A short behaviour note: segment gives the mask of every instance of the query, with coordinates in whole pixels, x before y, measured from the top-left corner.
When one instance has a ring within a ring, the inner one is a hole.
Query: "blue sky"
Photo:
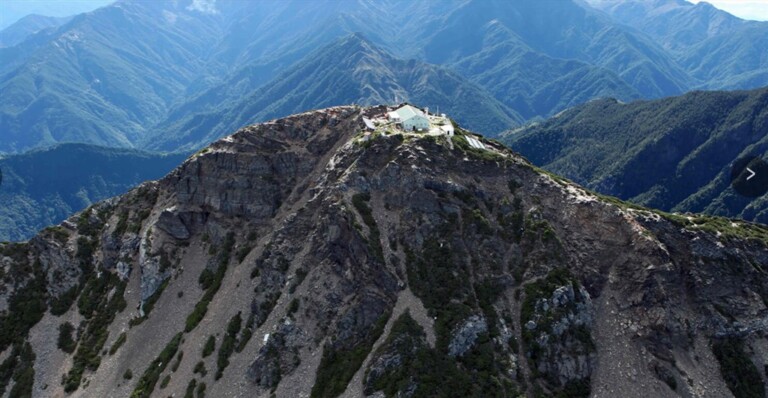
[[[709,3],[720,9],[724,10],[738,17],[745,19],[768,21],[768,0],[705,0]],[[696,3],[700,2],[702,0],[687,0]]]
[[[89,11],[113,2],[115,0],[0,0],[0,29],[6,27],[26,15],[34,13],[50,16],[67,16]],[[717,7],[741,18],[757,20],[768,21],[768,0],[705,0]],[[688,0],[695,4],[703,0]]]
[[[31,14],[39,14],[49,16],[61,17],[91,11],[104,5],[114,2],[114,0],[13,0],[0,0],[0,29],[4,28],[25,16]]]

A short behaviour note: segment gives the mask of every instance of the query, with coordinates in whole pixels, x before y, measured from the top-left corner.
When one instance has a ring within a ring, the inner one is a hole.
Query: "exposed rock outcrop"
[[[763,391],[768,351],[765,341],[768,294],[768,227],[731,220],[664,214],[599,197],[557,177],[545,174],[511,151],[479,137],[489,150],[468,147],[460,127],[455,138],[383,135],[364,142],[357,139],[363,116],[373,117],[387,109],[346,106],[309,112],[243,129],[193,156],[162,180],[146,184],[121,197],[97,205],[23,244],[0,244],[2,332],[2,360],[18,364],[18,375],[0,374],[0,388],[28,388],[35,396],[123,396],[176,395],[202,388],[209,396],[336,396],[350,390],[371,396],[486,396],[551,395],[572,396],[722,396]],[[399,293],[407,287],[423,304],[421,325],[405,314],[392,316]],[[78,323],[73,352],[58,351],[59,324]]]

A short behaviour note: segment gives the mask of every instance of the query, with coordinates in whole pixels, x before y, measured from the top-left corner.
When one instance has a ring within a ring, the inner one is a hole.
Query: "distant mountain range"
[[[63,142],[82,142],[110,146],[131,147],[155,123],[161,120],[170,107],[206,69],[202,58],[209,48],[215,29],[208,16],[179,7],[174,17],[163,13],[166,4],[139,1],[116,3],[89,13],[78,15],[55,31],[43,30],[16,46],[0,50],[0,56],[4,61],[0,71],[0,129],[3,135],[0,141],[0,151],[11,152]]]
[[[359,35],[353,34],[342,38],[312,53],[265,85],[209,113],[208,107],[215,106],[218,91],[214,90],[202,96],[181,112],[174,115],[173,122],[159,126],[157,135],[151,136],[143,145],[153,149],[169,150],[195,148],[217,139],[223,131],[232,131],[242,126],[316,108],[355,103],[365,105],[410,101],[450,115],[464,125],[495,134],[523,121],[521,116],[497,100],[486,90],[446,68],[414,60],[404,61],[377,47]]]
[[[188,154],[157,155],[135,150],[106,148],[80,144],[63,144],[45,150],[33,151],[0,159],[0,170],[2,177],[0,188],[0,241],[13,241],[26,240],[43,228],[60,222],[70,215],[96,202],[125,192],[130,188],[145,181],[161,177],[181,163]]]
[[[198,147],[231,131],[239,123],[250,123],[331,104],[393,102],[392,94],[431,106],[444,98],[441,108],[458,115],[466,126],[490,136],[523,120],[543,118],[595,98],[612,97],[625,101],[676,95],[692,89],[747,89],[768,85],[768,61],[765,57],[768,23],[744,21],[709,6],[666,0],[654,2],[608,1],[593,5],[567,0],[552,4],[531,0],[510,1],[474,0],[408,2],[403,0],[286,1],[246,2],[137,1],[127,0],[75,17],[64,24],[41,29],[9,27],[0,36],[15,35],[15,45],[0,49],[0,152],[12,153],[62,142],[81,142],[124,147]],[[356,31],[367,42],[360,56],[342,45]],[[455,106],[457,98],[476,100],[464,114]],[[338,80],[353,67],[350,81]],[[630,11],[642,16],[636,20],[629,18]],[[308,96],[296,95],[302,90],[309,90]],[[331,60],[333,51],[343,59]]]
[[[748,155],[765,156],[768,152],[768,87],[750,91],[718,92],[693,92],[680,96],[651,101],[640,101],[626,104],[610,99],[593,101],[566,111],[551,119],[506,133],[501,140],[537,165],[600,192],[651,207],[665,210],[699,212],[736,217],[768,224],[768,195],[754,199],[738,196],[730,185],[730,169],[735,160]]]
[[[19,44],[30,36],[46,29],[53,29],[69,21],[72,17],[52,17],[34,14],[32,14],[22,18],[18,21],[4,29],[0,33],[0,47],[10,47]]]
[[[661,45],[681,67],[685,69],[699,83],[694,88],[719,89],[735,89],[768,85],[768,30],[766,22],[746,21],[718,9],[706,2],[694,4],[681,0],[587,0],[595,7],[605,11],[612,17],[619,22],[640,30]]]

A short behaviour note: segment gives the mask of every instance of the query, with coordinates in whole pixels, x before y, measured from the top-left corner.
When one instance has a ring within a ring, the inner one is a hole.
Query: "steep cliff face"
[[[385,112],[385,108],[336,107],[247,127],[193,156],[164,179],[144,185],[123,196],[95,206],[23,244],[0,244],[3,271],[0,385],[12,395],[28,392],[35,396],[272,396],[284,397],[383,396],[718,396],[764,394],[768,322],[768,227],[731,220],[657,213],[596,196],[573,184],[535,169],[525,160],[490,141],[485,152],[468,147],[460,129],[456,137],[381,136],[361,141],[362,116]]]

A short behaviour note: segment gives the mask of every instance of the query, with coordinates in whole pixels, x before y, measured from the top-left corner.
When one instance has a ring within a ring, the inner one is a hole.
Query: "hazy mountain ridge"
[[[522,128],[506,134],[501,140],[536,164],[600,192],[652,207],[666,210],[699,212],[743,218],[768,223],[768,198],[749,199],[738,196],[730,186],[730,166],[740,156],[764,154],[768,148],[765,127],[768,123],[768,88],[749,91],[719,92],[693,92],[682,96],[650,101],[641,101],[625,104],[612,100],[595,101],[570,109],[547,121]]]
[[[503,42],[453,64],[454,68],[462,74],[473,76],[472,80],[487,88],[501,101],[520,113],[526,119],[549,116],[566,108],[577,105],[595,97],[613,97],[628,101],[641,98],[640,93],[626,83],[617,75],[607,70],[574,60],[562,60],[549,57],[531,50],[522,44],[518,45],[508,42]]]
[[[360,35],[354,34],[340,39],[313,53],[265,85],[212,113],[203,113],[210,101],[204,101],[201,106],[187,111],[185,116],[176,115],[172,124],[160,128],[161,133],[149,139],[147,145],[152,148],[167,150],[186,146],[197,147],[241,126],[267,120],[310,109],[349,103],[365,105],[406,101],[431,106],[431,110],[448,113],[467,126],[494,134],[521,123],[522,117],[496,100],[487,92],[448,69],[413,60],[400,60],[371,43]]]
[[[399,59],[413,58],[452,69],[489,92],[508,109],[528,119],[552,115],[568,107],[599,97],[614,97],[626,100],[679,94],[695,87],[726,88],[752,88],[766,84],[765,60],[760,58],[762,25],[743,23],[753,30],[724,29],[717,35],[699,41],[685,54],[663,47],[655,34],[626,26],[606,14],[566,0],[553,9],[538,1],[433,1],[421,2],[350,0],[322,2],[277,1],[259,8],[248,2],[218,1],[213,9],[191,7],[189,3],[125,1],[74,18],[50,36],[34,35],[18,45],[0,50],[0,55],[9,60],[0,83],[4,101],[0,103],[0,126],[6,134],[0,151],[14,152],[67,140],[119,146],[149,145],[151,132],[177,124],[191,112],[203,115],[234,101],[265,103],[265,98],[242,99],[244,95],[267,95],[266,84],[278,85],[284,70],[306,60],[307,55],[355,31]],[[296,101],[283,114],[326,106],[327,102]],[[671,28],[687,29],[676,18],[668,18],[665,35],[676,35]],[[508,123],[509,111],[493,111],[494,125]],[[388,90],[372,81],[372,96],[362,103],[380,102],[375,93]],[[549,70],[531,70],[529,59],[545,62]],[[208,134],[195,134],[192,142],[179,142],[184,147],[200,145],[199,138]],[[720,18],[735,26],[745,22],[730,16]],[[107,44],[128,50],[118,52],[110,51]]]
[[[91,208],[23,244],[0,244],[6,287],[0,295],[8,307],[0,319],[0,347],[6,354],[0,386],[16,393],[85,396],[113,395],[143,397],[199,391],[211,396],[366,396],[405,393],[446,396],[599,395],[670,397],[697,392],[710,396],[764,394],[765,377],[755,364],[764,364],[768,285],[762,271],[768,264],[768,231],[765,227],[726,219],[666,215],[599,197],[536,169],[518,155],[481,138],[491,151],[471,150],[459,129],[451,147],[445,138],[382,136],[365,143],[357,141],[364,115],[380,115],[385,109],[347,106],[306,113],[243,129],[194,155],[166,177]]]
[[[527,1],[514,2],[496,1],[470,1],[449,15],[438,33],[434,34],[425,48],[451,46],[450,42],[472,40],[478,42],[464,56],[469,57],[491,43],[481,41],[481,36],[460,39],[462,30],[469,24],[472,32],[479,32],[490,22],[501,25],[515,34],[517,38],[535,51],[553,58],[579,60],[618,74],[625,82],[644,95],[655,97],[683,92],[691,79],[653,42],[621,27],[602,14],[569,1],[559,3],[557,7],[552,7],[545,2]],[[432,49],[432,57],[428,51],[426,60],[439,63],[444,59]],[[511,52],[508,56],[514,58],[516,54]],[[447,59],[456,63],[460,59]]]
[[[20,155],[13,155],[0,159],[0,170],[3,178],[0,187],[0,241],[25,241],[47,226],[57,224],[77,212],[94,203],[125,192],[144,181],[158,178],[171,170],[187,156],[186,154],[160,155],[134,150],[97,147],[81,144],[62,144],[49,149],[33,151]]]
[[[31,35],[43,30],[55,28],[69,21],[72,17],[51,17],[33,14],[25,17],[4,29],[0,33],[0,48],[14,46],[25,40]]]
[[[346,103],[371,104],[409,100],[436,111],[445,112],[469,128],[491,135],[529,119],[541,119],[595,98],[613,97],[625,102],[649,96],[668,95],[700,84],[693,76],[705,76],[713,86],[766,86],[768,72],[760,68],[761,24],[752,24],[703,6],[691,7],[672,2],[642,3],[640,13],[663,16],[663,34],[697,49],[685,58],[661,38],[662,33],[639,33],[641,27],[629,28],[601,12],[566,1],[555,12],[536,1],[381,2],[362,0],[337,2],[273,2],[270,7],[256,7],[247,2],[217,1],[214,9],[197,9],[187,2],[154,2],[126,1],[79,16],[59,27],[40,31],[18,45],[1,49],[0,98],[0,152],[18,152],[63,141],[167,150],[196,149],[241,126],[302,111]],[[704,211],[699,202],[683,201],[697,210]],[[685,10],[679,15],[667,9],[673,6]],[[364,45],[354,44],[350,36],[365,41]],[[680,22],[687,17],[696,19],[688,25]],[[29,236],[27,229],[12,236]],[[741,214],[718,209],[718,214]],[[664,200],[658,206],[671,209]],[[693,37],[683,42],[678,36]]]
[[[130,146],[164,116],[164,112],[199,72],[202,67],[199,56],[206,51],[209,24],[199,18],[176,18],[173,25],[157,10],[152,8],[153,2],[121,2],[74,18],[51,34],[52,40],[43,43],[27,54],[22,66],[7,75],[0,85],[0,126],[4,133],[0,151],[19,151],[30,147],[50,145],[59,142],[84,142],[114,146]]]
[[[768,84],[768,32],[768,22],[743,20],[716,8],[705,2],[694,4],[679,0],[595,0],[589,2],[623,23],[638,29],[660,43],[689,74],[700,81],[692,88],[723,89],[744,89]]]

